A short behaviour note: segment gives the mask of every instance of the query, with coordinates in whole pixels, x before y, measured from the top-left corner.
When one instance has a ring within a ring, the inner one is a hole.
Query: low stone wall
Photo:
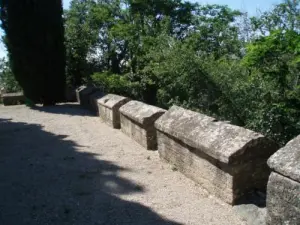
[[[98,100],[99,100],[106,95],[102,92],[100,91],[99,91],[95,92],[96,93],[90,95],[89,98],[89,109],[94,112],[98,115],[99,115]]]
[[[235,204],[241,198],[253,190],[260,190],[264,192],[267,186],[267,221],[268,225],[291,224],[299,224],[300,216],[300,136],[278,151],[278,145],[262,135],[246,129],[232,125],[227,122],[221,122],[211,117],[175,106],[168,111],[136,101],[132,101],[128,98],[112,94],[105,95],[94,89],[88,89],[84,86],[76,90],[78,100],[83,106],[86,99],[84,96],[88,96],[90,109],[94,111],[99,111],[99,116],[108,124],[114,128],[119,128],[127,135],[147,149],[152,150],[158,149],[160,157],[175,166],[178,170],[204,187],[213,195],[230,204]],[[274,154],[269,160],[267,166],[267,159]],[[97,101],[97,107],[94,106]]]
[[[154,126],[154,122],[162,115],[167,111],[160,108],[153,106],[137,101],[131,101],[124,105],[120,109],[120,113],[121,129],[123,133],[124,133],[140,144],[144,147],[149,150],[157,150],[157,141],[156,130]]]
[[[68,87],[67,87],[65,91],[65,100],[68,102],[75,102],[77,101],[76,94],[76,89]]]
[[[76,98],[78,103],[82,106],[86,108],[89,108],[90,102],[90,98],[88,97],[96,92],[100,91],[100,89],[95,87],[92,87],[82,86],[76,89]]]
[[[252,131],[223,122],[218,122],[213,118],[176,106],[174,106],[156,121],[155,126],[157,128],[158,142],[158,150],[161,158],[175,165],[177,169],[204,187],[212,194],[230,204],[234,204],[247,193],[254,189],[266,189],[266,187],[270,171],[267,165],[267,160],[278,148],[277,144],[261,135]]]
[[[267,191],[267,225],[281,225],[283,224],[296,225],[300,224],[300,135],[291,141],[284,147],[277,152],[268,160],[268,164],[272,170],[271,175],[269,179]]]
[[[98,109],[100,118],[105,122],[112,127],[116,129],[120,129],[120,114],[119,110],[119,108],[131,100],[130,99],[122,96],[112,94],[108,94],[98,100]]]
[[[6,93],[2,94],[2,100],[4,105],[7,106],[23,104],[25,103],[25,98],[23,94],[24,93]]]
[[[80,93],[86,88],[88,87],[85,86],[81,86],[79,87],[75,90],[76,94],[76,99],[79,104],[81,104],[81,98]]]

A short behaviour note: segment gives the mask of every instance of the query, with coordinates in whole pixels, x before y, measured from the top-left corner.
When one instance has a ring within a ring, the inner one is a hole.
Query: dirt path
[[[233,208],[211,197],[192,181],[188,179],[169,165],[160,160],[157,152],[148,152],[118,130],[113,130],[101,122],[99,118],[93,116],[76,105],[63,105],[55,107],[37,110],[32,110],[23,106],[7,107],[0,106],[0,224],[7,225],[39,224],[72,225],[117,225],[122,224],[143,225],[188,224],[199,225],[226,224],[230,225],[245,224],[238,216]]]

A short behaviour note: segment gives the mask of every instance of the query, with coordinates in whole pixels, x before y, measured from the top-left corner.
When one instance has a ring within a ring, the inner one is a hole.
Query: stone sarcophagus
[[[75,102],[77,101],[76,92],[77,89],[69,88],[71,87],[66,87],[65,92],[65,101],[68,102]]]
[[[154,122],[162,115],[167,111],[160,108],[153,106],[137,101],[131,101],[124,105],[120,109],[120,114],[121,128],[122,132],[130,137],[144,147],[149,150],[157,150],[157,141],[156,130],[154,126]]]
[[[80,94],[83,90],[87,88],[86,86],[81,86],[79,87],[75,90],[76,94],[76,99],[79,104],[81,103],[80,100],[81,102],[81,98]]]
[[[89,108],[90,102],[89,96],[93,94],[98,91],[100,91],[99,88],[93,87],[94,86],[89,87],[85,86],[82,86],[76,89],[76,98],[78,103],[85,108]]]
[[[94,93],[89,96],[89,109],[94,112],[98,115],[99,115],[98,100],[99,100],[106,94],[102,93],[104,92],[98,91]]]
[[[250,191],[254,189],[265,190],[270,172],[267,164],[267,160],[278,148],[277,144],[261,135],[252,131],[223,122],[218,122],[213,118],[176,106],[174,106],[155,122],[155,126],[157,130],[158,144],[158,149],[160,157],[174,165],[177,169],[209,191],[213,195],[230,204],[234,204],[242,197]]]
[[[24,93],[5,93],[3,94],[2,95],[2,100],[4,105],[6,106],[15,105],[24,104],[25,100],[25,98],[23,94]]]
[[[281,225],[283,224],[296,225],[300,224],[300,135],[292,140],[284,147],[277,152],[268,160],[268,164],[272,170],[271,176],[270,176],[267,188],[267,225]]]
[[[120,129],[120,115],[119,108],[131,100],[130,99],[126,97],[121,96],[112,94],[108,94],[103,97],[99,99],[98,100],[98,109],[100,118],[105,122],[112,127],[116,129]]]

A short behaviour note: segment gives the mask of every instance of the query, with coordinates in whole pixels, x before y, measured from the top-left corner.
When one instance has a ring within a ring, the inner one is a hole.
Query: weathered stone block
[[[300,225],[300,183],[279,174],[275,172],[272,172],[268,182],[267,199],[267,225],[280,225],[284,224],[293,225]]]
[[[108,94],[98,100],[98,109],[100,118],[109,125],[116,129],[120,129],[120,113],[119,111],[120,107],[130,101],[130,99],[126,97],[121,96],[112,94]]]
[[[153,106],[137,101],[131,101],[124,105],[120,108],[121,130],[127,135],[147,149],[150,150],[157,150],[157,139],[156,130],[154,126],[154,122],[162,115],[167,111],[160,108]]]
[[[2,95],[2,99],[3,103],[5,106],[14,105],[24,104],[25,100],[25,98],[23,94],[24,93],[5,93],[3,94]]]
[[[77,101],[76,94],[76,89],[68,87],[67,87],[65,91],[65,100],[68,102],[75,102]]]
[[[271,225],[279,225],[283,224],[296,225],[300,224],[300,135],[292,140],[286,146],[282,148],[277,152],[268,160],[268,164],[273,171],[269,179],[268,185],[267,196],[267,224]]]
[[[89,98],[90,104],[89,102],[90,109],[91,111],[96,112],[97,115],[99,115],[98,103],[98,99],[99,100],[106,94],[102,93],[104,92],[98,91],[93,94],[89,96]]]
[[[91,86],[90,87],[84,86],[82,86],[77,89],[76,90],[76,96],[77,100],[80,104],[82,106],[86,108],[90,108],[90,101],[89,96],[100,90],[99,88]]]
[[[85,86],[81,86],[77,88],[75,92],[76,92],[76,99],[79,104],[82,102],[80,102],[81,100],[80,93],[86,88],[88,87]]]
[[[230,204],[234,204],[242,197],[250,191],[254,189],[258,189],[262,190],[266,189],[267,182],[270,171],[267,165],[267,160],[278,148],[277,144],[261,135],[252,131],[223,122],[218,122],[213,118],[176,106],[174,106],[155,122],[158,138],[158,150],[161,158],[175,165],[177,169],[207,189],[211,194],[216,196]]]

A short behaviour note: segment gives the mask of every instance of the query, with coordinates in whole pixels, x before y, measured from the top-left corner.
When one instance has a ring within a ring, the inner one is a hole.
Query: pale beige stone
[[[273,171],[269,179],[268,185],[267,198],[267,223],[270,225],[279,225],[283,224],[296,225],[300,224],[300,135],[285,145],[287,146],[282,148],[273,155],[272,155],[268,161],[268,164]]]
[[[157,142],[156,131],[154,126],[154,122],[162,115],[167,111],[160,108],[153,106],[137,101],[131,101],[124,105],[120,108],[121,120],[121,130],[127,135],[147,149],[150,150],[157,150]]]
[[[285,224],[292,225],[300,225],[300,183],[298,182],[283,176],[275,172],[272,172],[268,182],[267,201],[267,225],[281,225]]]
[[[81,98],[80,94],[83,90],[87,88],[87,87],[83,85],[83,86],[78,87],[75,92],[76,92],[76,99],[79,104],[81,103]]]
[[[252,189],[266,189],[267,182],[270,171],[267,165],[267,160],[278,148],[277,144],[262,135],[246,129],[228,124],[224,122],[220,122],[211,117],[175,106],[174,106],[155,122],[155,126],[158,131],[158,148],[160,157],[176,165],[180,171],[202,185],[211,193],[228,203],[233,204],[240,198]]]
[[[77,89],[76,90],[76,94],[77,102],[79,102],[82,107],[86,108],[90,108],[90,95],[94,94],[96,92],[100,91],[100,89],[96,87],[90,86],[82,86]]]
[[[120,129],[120,113],[119,111],[120,107],[130,101],[130,99],[126,97],[121,96],[112,94],[108,94],[103,97],[99,99],[98,100],[98,109],[100,118],[105,122],[112,127],[116,129]]]
[[[299,136],[289,142],[286,146],[282,148],[273,155],[271,157],[268,161],[268,166],[269,164],[270,168],[279,173],[283,175],[299,182],[300,182],[300,134]]]

